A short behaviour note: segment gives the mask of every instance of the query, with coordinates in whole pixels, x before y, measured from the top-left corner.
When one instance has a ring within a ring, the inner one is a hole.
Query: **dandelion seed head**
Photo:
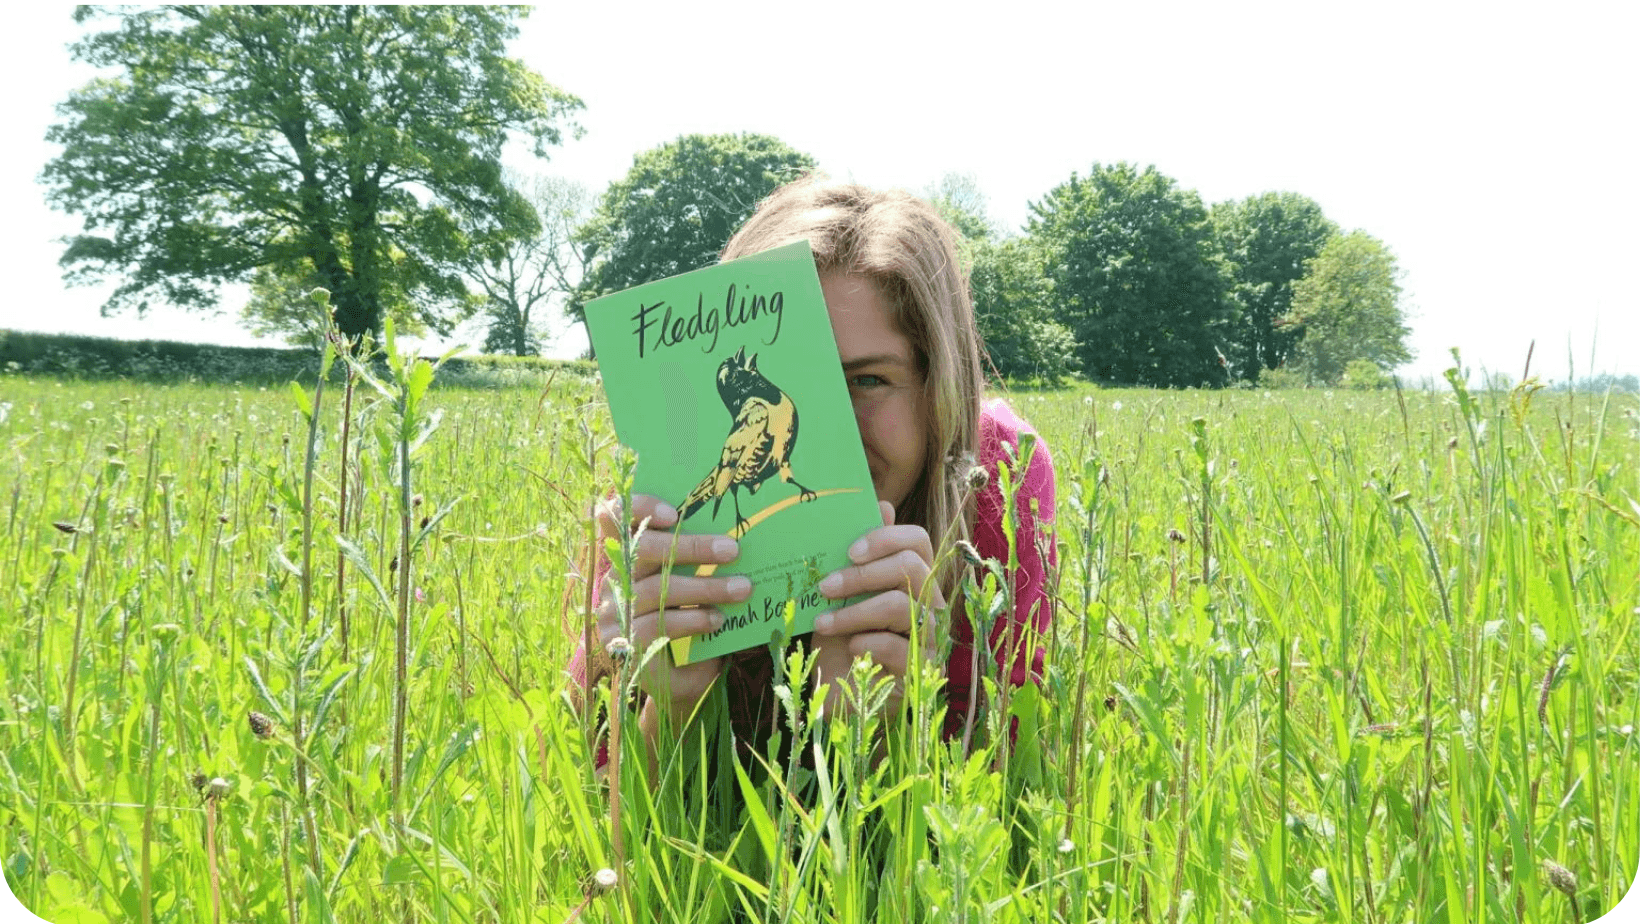
[[[1057,848],[1060,854],[1069,854],[1073,852],[1075,848],[1074,842],[1070,838],[1065,838],[1060,841]]]
[[[623,636],[618,636],[611,639],[606,646],[606,651],[611,658],[620,659],[629,658],[633,650],[630,640]]]
[[[594,883],[600,890],[606,891],[614,888],[618,882],[618,876],[614,870],[608,867],[597,870],[593,877]]]
[[[221,777],[215,777],[207,784],[206,791],[206,797],[215,800],[219,800],[225,797],[228,793],[230,789],[230,785],[229,781]]]

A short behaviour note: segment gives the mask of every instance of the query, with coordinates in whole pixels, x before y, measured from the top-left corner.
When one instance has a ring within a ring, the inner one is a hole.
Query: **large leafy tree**
[[[983,342],[989,369],[1008,379],[1031,379],[1055,386],[1074,373],[1079,364],[1075,339],[1070,330],[1054,318],[1054,284],[1044,271],[1040,252],[1029,239],[1014,238],[998,241],[983,239],[969,241],[965,247],[971,267],[969,277],[977,326]]]
[[[1390,249],[1372,236],[1358,230],[1333,237],[1307,265],[1306,275],[1295,284],[1291,310],[1285,320],[1302,334],[1288,365],[1314,384],[1337,385],[1352,361],[1366,360],[1386,371],[1411,360],[1412,355],[1405,342],[1410,332],[1400,302],[1400,273]]]
[[[815,169],[814,159],[769,136],[757,134],[713,135],[688,135],[637,155],[629,172],[605,191],[594,214],[577,235],[590,266],[567,310],[574,319],[584,320],[584,304],[595,297],[714,263],[734,231],[754,212],[759,202],[776,188]]]
[[[1294,285],[1304,276],[1306,265],[1339,230],[1313,200],[1291,192],[1272,192],[1213,205],[1210,214],[1213,231],[1230,276],[1230,296],[1236,312],[1227,332],[1225,351],[1235,375],[1255,383],[1263,370],[1283,366],[1300,337],[1298,328],[1282,323],[1291,309]]]
[[[1086,178],[1075,174],[1032,205],[1026,232],[1043,254],[1047,274],[1054,279],[1058,319],[1074,333],[1084,376],[1105,383],[1173,387],[1220,385],[1227,379],[1219,351],[1229,316],[1225,275],[1210,233],[1207,212],[1196,192],[1183,190],[1155,169],[1120,163],[1112,166],[1095,165]]]
[[[84,218],[84,232],[71,240],[62,260],[71,283],[124,276],[103,310],[145,309],[155,297],[186,307],[212,307],[222,284],[246,280],[260,268],[291,278],[316,277],[331,291],[338,326],[353,337],[380,328],[384,302],[411,300],[427,324],[444,331],[467,300],[457,261],[469,246],[533,232],[537,221],[528,204],[501,181],[499,159],[503,143],[514,133],[532,139],[537,155],[560,140],[569,114],[581,104],[505,54],[522,8],[402,6],[213,7],[171,6],[109,12],[110,26],[73,45],[74,57],[113,72],[76,91],[58,108],[63,118],[47,134],[63,151],[43,172],[52,204]],[[81,22],[106,15],[82,8]]]

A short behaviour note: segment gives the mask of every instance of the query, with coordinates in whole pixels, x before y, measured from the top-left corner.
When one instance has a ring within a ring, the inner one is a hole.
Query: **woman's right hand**
[[[647,518],[649,522],[637,544],[631,584],[632,607],[629,641],[632,658],[640,658],[662,633],[672,638],[701,635],[722,625],[720,606],[742,602],[750,596],[750,581],[742,576],[693,576],[694,566],[727,564],[738,556],[738,542],[726,535],[689,535],[672,532],[678,521],[677,510],[654,496],[633,494],[631,518],[623,516],[617,498],[599,502],[595,513],[601,551],[607,538],[619,538]],[[689,716],[721,670],[722,657],[676,667],[669,652],[662,651],[651,659],[639,679],[640,688],[654,701],[669,705],[673,719],[680,722]],[[597,611],[600,645],[624,635],[615,599],[613,574],[606,570]]]

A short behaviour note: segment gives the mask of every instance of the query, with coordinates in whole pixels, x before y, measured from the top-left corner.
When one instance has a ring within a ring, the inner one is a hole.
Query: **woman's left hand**
[[[933,551],[929,535],[921,525],[895,525],[893,505],[881,501],[884,526],[870,531],[848,549],[852,565],[825,577],[818,586],[822,594],[833,601],[869,594],[865,599],[817,617],[814,630],[818,681],[832,683],[827,699],[827,713],[835,714],[842,697],[841,685],[856,659],[868,655],[895,680],[889,706],[896,712],[910,655],[911,601],[917,598],[925,612],[944,608],[943,594],[933,579]],[[921,651],[925,658],[932,656],[932,619],[925,619]]]

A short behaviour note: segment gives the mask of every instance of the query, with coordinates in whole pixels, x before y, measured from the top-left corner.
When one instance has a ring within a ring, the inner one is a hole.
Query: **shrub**
[[[1348,389],[1371,390],[1387,388],[1393,386],[1393,378],[1376,364],[1368,359],[1356,359],[1347,363],[1340,380],[1340,385]]]

